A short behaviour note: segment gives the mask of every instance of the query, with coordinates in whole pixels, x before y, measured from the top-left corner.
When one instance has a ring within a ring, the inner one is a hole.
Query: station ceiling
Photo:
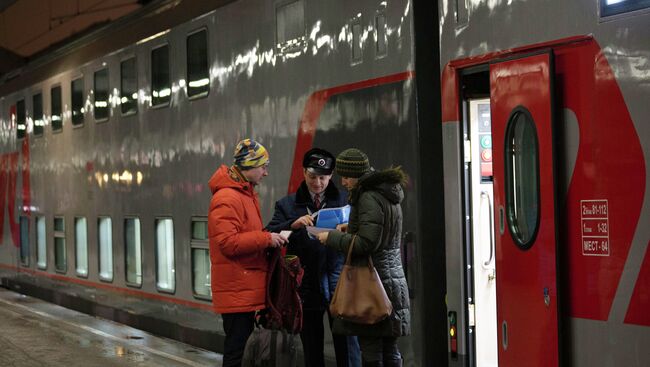
[[[0,77],[6,73],[21,66],[30,60],[45,53],[50,49],[69,41],[99,26],[111,22],[140,8],[153,0],[0,0]]]

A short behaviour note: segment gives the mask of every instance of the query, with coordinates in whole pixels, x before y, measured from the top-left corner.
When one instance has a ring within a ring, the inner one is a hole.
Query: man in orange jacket
[[[279,234],[263,231],[263,227],[258,198],[254,188],[268,174],[269,154],[262,145],[251,139],[245,139],[237,144],[234,154],[234,164],[230,167],[223,165],[217,170],[209,181],[209,185],[213,194],[210,205],[208,223],[211,263],[211,279],[213,307],[222,316],[225,335],[223,367],[240,367],[245,344],[253,329],[255,311],[265,308],[266,278],[268,267],[266,248],[283,246],[287,240]]]

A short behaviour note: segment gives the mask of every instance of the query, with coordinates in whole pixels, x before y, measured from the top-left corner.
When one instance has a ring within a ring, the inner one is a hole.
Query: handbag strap
[[[351,256],[354,243],[357,237],[357,234],[354,234],[351,242],[349,246],[348,253],[346,258],[345,265],[350,265],[351,263]],[[373,270],[374,266],[371,254],[368,254],[368,267]]]

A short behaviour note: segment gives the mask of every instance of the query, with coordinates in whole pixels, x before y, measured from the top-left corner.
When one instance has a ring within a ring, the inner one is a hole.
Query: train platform
[[[85,314],[2,288],[0,288],[0,346],[0,366],[24,367],[41,366],[63,366],[67,367],[82,366],[221,366],[222,356],[216,353],[148,333],[128,326]]]

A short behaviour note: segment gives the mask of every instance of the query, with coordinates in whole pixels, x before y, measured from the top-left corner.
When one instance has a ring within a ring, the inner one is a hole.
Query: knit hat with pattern
[[[370,170],[370,165],[369,160],[366,154],[360,150],[355,148],[349,148],[340,153],[337,157],[335,169],[339,176],[343,177],[358,178]]]
[[[233,163],[238,167],[243,170],[255,168],[265,165],[269,160],[269,155],[267,149],[259,143],[251,139],[245,139],[238,143],[235,149],[233,157]]]

